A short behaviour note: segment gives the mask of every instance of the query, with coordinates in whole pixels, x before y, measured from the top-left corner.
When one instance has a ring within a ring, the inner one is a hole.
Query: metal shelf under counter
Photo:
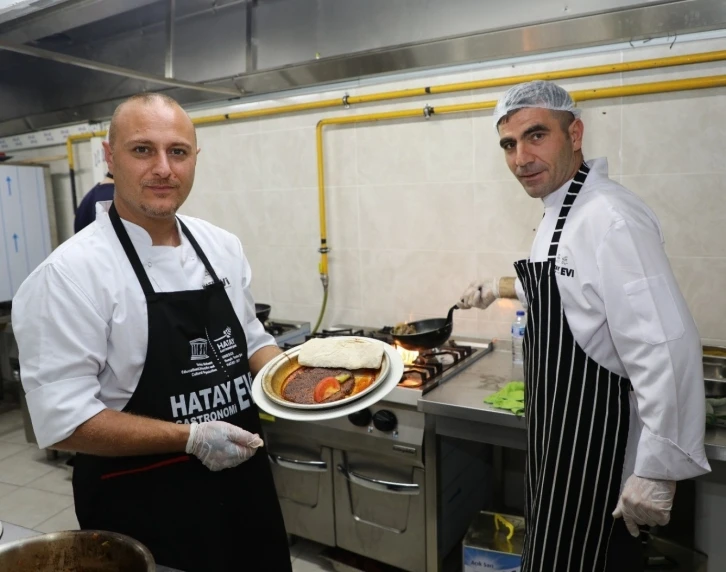
[[[523,466],[512,469],[511,460],[520,457],[523,464],[523,453],[526,449],[526,425],[524,417],[494,408],[483,402],[485,398],[496,392],[512,379],[511,350],[504,343],[498,348],[443,384],[424,395],[417,401],[417,407],[426,417],[425,445],[428,459],[435,459],[440,452],[442,439],[458,439],[492,445],[493,474],[490,483],[496,511],[508,509],[512,500],[524,492],[517,488],[519,480],[511,478],[524,470]],[[711,556],[709,572],[721,561],[723,556],[719,536],[723,527],[721,515],[726,508],[726,463],[712,463],[712,473],[694,480],[693,488],[698,490],[698,506],[689,517],[691,523],[696,520],[696,549]],[[726,429],[708,429],[705,436],[706,454],[711,461],[726,461]],[[428,561],[430,570],[444,570],[442,559],[447,556],[430,551]],[[436,519],[430,517],[426,528],[430,546],[437,536]],[[429,514],[435,514],[437,507],[436,498],[427,499]],[[429,470],[429,490],[435,490],[436,471]],[[705,565],[687,570],[706,570]]]

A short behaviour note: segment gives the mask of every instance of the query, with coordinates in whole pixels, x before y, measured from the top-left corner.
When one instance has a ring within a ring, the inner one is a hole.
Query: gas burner
[[[267,333],[273,336],[280,347],[287,343],[302,342],[306,335],[310,333],[310,326],[309,322],[302,322],[277,319],[272,319],[263,323],[263,327]]]
[[[367,336],[389,344],[393,345],[393,339],[390,333],[386,333],[382,331],[371,331],[366,334]]]
[[[428,377],[428,373],[413,369],[405,369],[400,382],[398,385],[402,387],[413,388],[421,387],[424,383]]]
[[[428,369],[432,369],[436,373],[440,373],[443,369],[444,363],[441,362],[435,354],[420,354],[414,361],[413,366],[417,366],[424,367]]]
[[[457,359],[452,355],[444,352],[440,353],[433,353],[421,354],[416,358],[415,363],[433,364],[450,365],[456,363]]]
[[[363,329],[345,328],[336,328],[332,329],[325,329],[320,333],[314,335],[310,337],[319,337],[346,336],[361,336],[361,337],[366,335]]]
[[[274,336],[279,336],[283,333],[292,327],[287,327],[281,324],[273,322],[268,321],[263,324],[266,332]]]

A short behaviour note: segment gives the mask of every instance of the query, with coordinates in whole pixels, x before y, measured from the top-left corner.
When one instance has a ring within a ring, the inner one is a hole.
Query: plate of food
[[[383,344],[385,353],[390,365],[389,373],[385,378],[381,377],[380,382],[363,395],[359,395],[357,399],[344,399],[336,401],[333,407],[313,409],[305,409],[289,407],[287,402],[284,406],[269,398],[263,388],[263,380],[281,360],[287,360],[282,354],[264,366],[254,379],[252,387],[252,398],[260,410],[274,417],[294,421],[320,421],[341,418],[371,406],[385,398],[399,383],[403,374],[404,367],[402,358],[395,348],[387,344]]]
[[[358,399],[373,391],[390,373],[390,360],[381,341],[357,336],[343,336],[341,337],[313,338],[302,345],[285,352],[271,363],[262,378],[262,387],[265,394],[270,400],[279,405],[292,408],[308,410],[325,409],[339,406],[343,402]]]

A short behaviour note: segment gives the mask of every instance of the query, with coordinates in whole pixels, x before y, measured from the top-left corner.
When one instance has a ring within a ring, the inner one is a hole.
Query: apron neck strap
[[[215,284],[220,281],[207,257],[194,237],[186,225],[181,219],[178,219],[182,231],[189,241],[197,255],[203,263],[206,269]]]
[[[118,213],[114,202],[112,204],[108,214],[116,234],[139,281],[145,295],[153,294],[154,290],[146,272],[125,228]]]
[[[114,203],[113,202],[108,214],[115,232],[130,262],[145,295],[149,295],[154,294],[154,290],[141,261],[121,220]],[[203,263],[208,273],[216,284],[219,280],[209,261],[196,240],[187,227],[180,219],[177,219],[183,232],[189,241],[198,256]]]
[[[563,228],[572,206],[581,188],[585,181],[590,169],[584,161],[580,167],[568,189],[556,223],[548,253],[548,261],[555,261]]]

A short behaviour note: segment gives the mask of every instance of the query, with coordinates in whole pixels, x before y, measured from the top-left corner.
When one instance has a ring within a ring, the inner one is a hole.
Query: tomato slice
[[[327,377],[318,382],[314,390],[313,398],[316,403],[320,403],[332,395],[340,391],[341,387],[340,382],[334,377]]]

